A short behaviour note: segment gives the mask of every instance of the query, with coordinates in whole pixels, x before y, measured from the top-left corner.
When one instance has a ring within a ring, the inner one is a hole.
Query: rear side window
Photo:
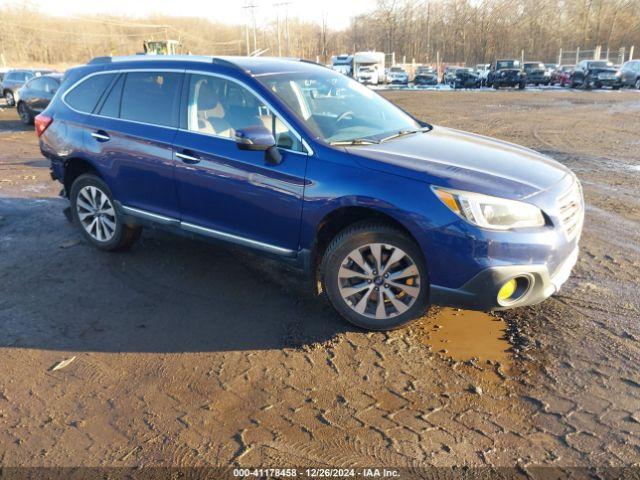
[[[182,74],[173,72],[133,72],[126,75],[122,96],[120,111],[120,118],[145,123],[164,126],[177,127],[178,123],[179,103]]]
[[[66,103],[72,108],[84,113],[92,113],[99,99],[115,77],[115,74],[99,74],[88,78],[79,84],[68,93],[66,94],[65,99]]]

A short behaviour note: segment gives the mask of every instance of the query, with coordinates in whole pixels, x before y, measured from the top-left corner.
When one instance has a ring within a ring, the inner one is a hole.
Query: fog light
[[[500,289],[498,293],[498,301],[506,301],[510,299],[515,292],[517,288],[517,282],[515,278],[506,282]]]

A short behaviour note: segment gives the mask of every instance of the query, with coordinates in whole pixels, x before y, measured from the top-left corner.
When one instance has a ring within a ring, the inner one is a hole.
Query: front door
[[[175,179],[183,226],[188,229],[283,254],[296,252],[298,247],[307,155],[300,138],[251,91],[234,80],[205,74],[192,74],[185,79],[188,90],[183,107],[181,129],[177,132],[174,144],[176,159]],[[265,152],[238,149],[235,140],[235,130],[262,124],[273,131],[283,157],[281,163],[274,165],[266,161]]]

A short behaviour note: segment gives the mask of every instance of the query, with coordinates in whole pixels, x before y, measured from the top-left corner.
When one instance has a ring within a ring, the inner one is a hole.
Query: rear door
[[[178,219],[179,211],[174,181],[174,166],[172,144],[178,127],[180,94],[184,73],[180,71],[153,70],[149,71],[131,71],[118,74],[109,83],[94,110],[94,114],[87,119],[85,144],[93,160],[102,167],[114,196],[128,212],[162,221],[162,217]]]

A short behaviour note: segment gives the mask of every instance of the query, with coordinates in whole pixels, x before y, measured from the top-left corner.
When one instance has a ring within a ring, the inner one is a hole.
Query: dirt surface
[[[583,183],[587,206],[579,263],[561,293],[540,305],[490,317],[475,318],[467,312],[435,309],[412,327],[390,333],[366,333],[346,325],[326,303],[305,291],[297,274],[247,253],[146,230],[139,245],[126,254],[104,254],[89,247],[61,213],[67,202],[55,197],[60,187],[48,178],[48,165],[40,156],[33,131],[20,126],[14,109],[0,109],[0,466],[137,466],[142,465],[357,466],[619,466],[640,465],[640,306],[638,283],[640,268],[640,92],[504,92],[387,92],[387,97],[428,121],[524,144],[550,155],[574,170]]]

